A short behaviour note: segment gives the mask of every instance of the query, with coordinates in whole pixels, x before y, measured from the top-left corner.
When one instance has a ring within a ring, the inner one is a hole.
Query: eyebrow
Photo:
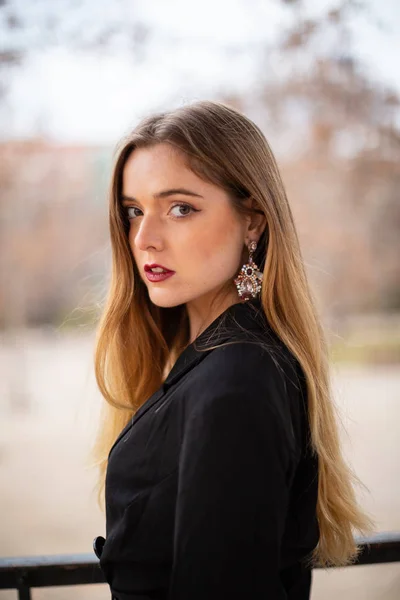
[[[173,188],[171,189],[163,190],[153,195],[153,199],[162,199],[167,198],[172,195],[182,195],[202,198],[204,197],[200,195],[185,188]],[[122,202],[139,202],[133,197],[127,196],[122,194],[121,198]]]

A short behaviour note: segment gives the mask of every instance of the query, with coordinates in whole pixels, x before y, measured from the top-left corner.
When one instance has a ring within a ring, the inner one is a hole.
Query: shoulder
[[[212,350],[209,354],[198,366],[193,374],[196,381],[201,382],[207,389],[216,387],[220,390],[235,388],[258,389],[270,388],[275,385],[287,387],[292,384],[296,389],[300,384],[298,379],[299,367],[297,359],[292,355],[283,343],[257,340],[235,340],[226,343]]]
[[[213,350],[192,372],[190,396],[195,413],[205,415],[208,420],[223,417],[251,422],[267,429],[278,428],[294,450],[298,443],[295,437],[293,426],[300,404],[300,384],[297,368],[298,363],[285,347],[275,344],[263,345],[258,342],[234,341],[223,345]]]

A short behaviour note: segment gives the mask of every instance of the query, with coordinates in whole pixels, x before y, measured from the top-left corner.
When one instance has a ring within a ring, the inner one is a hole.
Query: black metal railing
[[[86,554],[38,556],[7,558],[0,558],[0,589],[12,589],[17,590],[19,600],[31,600],[31,588],[105,583],[104,575],[99,566],[99,561],[94,554]],[[361,545],[361,551],[356,561],[345,568],[356,566],[396,562],[400,562],[400,532],[386,532],[366,538],[356,538],[357,544]]]

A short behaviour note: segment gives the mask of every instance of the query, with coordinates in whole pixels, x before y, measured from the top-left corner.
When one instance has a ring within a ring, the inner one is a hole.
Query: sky
[[[183,0],[115,0],[111,2],[86,0],[76,4],[77,9],[66,11],[72,0],[40,1],[14,0],[16,7],[28,15],[33,25],[24,39],[29,52],[23,66],[8,76],[8,94],[0,107],[1,135],[3,139],[32,137],[42,135],[61,143],[112,144],[149,112],[169,108],[202,98],[217,98],[220,92],[251,93],[262,69],[264,73],[275,67],[266,50],[290,21],[292,13],[277,0],[204,0],[200,3]],[[378,84],[389,85],[400,92],[400,71],[397,64],[400,51],[400,11],[398,0],[369,0],[373,20],[358,17],[351,22],[354,51]],[[72,30],[77,22],[82,23],[82,35],[90,39],[97,26],[104,27],[104,23],[114,23],[118,30],[127,23],[137,21],[149,29],[150,36],[142,62],[135,61],[122,35],[115,49],[101,52],[74,53],[56,40],[44,47],[40,44],[42,21],[52,9],[59,11],[64,8],[62,25],[65,31]],[[309,0],[304,2],[306,14],[314,16],[335,3],[330,0]]]

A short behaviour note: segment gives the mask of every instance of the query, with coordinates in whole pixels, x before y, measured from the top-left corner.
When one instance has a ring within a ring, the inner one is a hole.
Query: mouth
[[[152,282],[159,282],[164,280],[172,276],[175,272],[161,265],[157,264],[146,264],[144,267],[144,271],[147,279]]]

